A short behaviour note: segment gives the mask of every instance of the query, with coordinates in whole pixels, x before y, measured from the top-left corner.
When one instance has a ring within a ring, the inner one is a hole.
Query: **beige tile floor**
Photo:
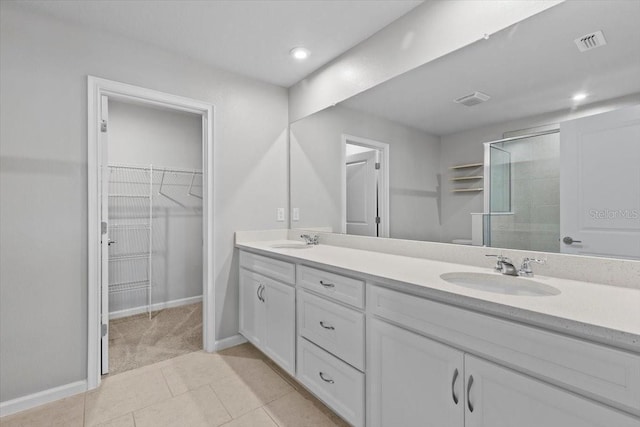
[[[244,344],[213,354],[197,351],[105,378],[98,389],[0,419],[1,427],[28,426],[32,427],[51,426],[65,426],[158,427],[171,426],[188,427],[211,426],[242,427],[324,427],[348,425],[334,414],[250,344]]]

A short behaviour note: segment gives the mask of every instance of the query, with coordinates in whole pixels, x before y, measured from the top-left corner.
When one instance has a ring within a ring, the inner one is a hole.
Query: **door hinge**
[[[108,325],[106,324],[101,324],[101,337],[105,337],[107,335],[108,331]]]
[[[378,162],[376,162],[375,165],[375,169],[378,170],[380,169],[380,165],[382,165]]]
[[[107,131],[107,121],[102,119],[100,127],[101,132],[106,133]]]
[[[101,223],[101,234],[103,235],[107,233],[107,222],[103,221]]]
[[[380,224],[381,220],[381,219],[378,215],[375,219],[375,223],[378,224]]]

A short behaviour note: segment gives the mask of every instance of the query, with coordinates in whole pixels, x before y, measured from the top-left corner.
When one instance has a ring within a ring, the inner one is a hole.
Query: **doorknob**
[[[117,241],[109,239],[108,244],[109,247],[111,245],[117,243]]]
[[[574,243],[582,243],[582,241],[578,240],[574,240],[573,238],[569,236],[565,236],[562,240],[564,244],[570,245]]]

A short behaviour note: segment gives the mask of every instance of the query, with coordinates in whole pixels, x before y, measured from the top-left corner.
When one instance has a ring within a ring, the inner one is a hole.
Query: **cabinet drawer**
[[[295,284],[295,265],[287,262],[259,255],[244,251],[240,251],[240,266],[247,269],[286,283],[291,284]]]
[[[303,290],[298,290],[298,326],[299,334],[358,369],[364,370],[364,314],[329,301],[325,299],[311,294]]]
[[[519,324],[380,287],[372,286],[367,291],[367,306],[371,313],[426,335],[487,358],[568,389],[636,414],[640,414],[640,355],[634,354],[529,326]]]
[[[364,281],[347,277],[317,269],[305,266],[298,266],[297,283],[305,288],[342,302],[352,305],[359,308],[364,308]]]
[[[364,426],[364,374],[301,337],[298,341],[298,379],[312,392],[347,421],[355,426]]]

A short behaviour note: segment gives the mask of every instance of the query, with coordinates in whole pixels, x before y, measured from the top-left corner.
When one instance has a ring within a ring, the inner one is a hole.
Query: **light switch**
[[[285,209],[283,208],[277,208],[277,221],[281,222],[285,220]]]
[[[292,213],[292,220],[295,221],[299,221],[300,217],[300,213],[299,208],[293,208]]]

